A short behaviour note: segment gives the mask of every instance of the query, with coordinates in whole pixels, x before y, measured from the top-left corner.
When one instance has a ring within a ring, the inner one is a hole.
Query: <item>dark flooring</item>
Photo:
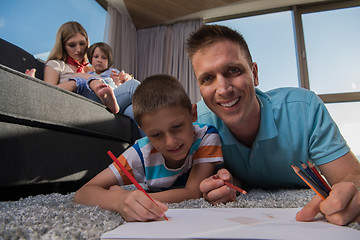
[[[0,201],[15,201],[21,199],[19,198],[24,198],[41,194],[46,194],[57,193],[66,194],[74,192],[80,188],[85,182],[79,181],[74,182],[66,182],[56,183],[42,184],[30,185],[12,186],[0,187]]]

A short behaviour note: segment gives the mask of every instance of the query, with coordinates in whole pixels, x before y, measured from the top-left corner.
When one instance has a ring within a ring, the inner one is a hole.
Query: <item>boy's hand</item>
[[[323,201],[318,195],[314,196],[312,200],[300,211],[297,213],[296,218],[297,221],[312,221],[316,215],[320,212],[322,212],[328,221],[335,224],[340,225],[344,225],[356,221],[360,223],[360,193],[354,184],[350,182],[342,182],[334,185],[328,197]]]
[[[128,191],[122,192],[119,198],[119,205],[118,209],[121,214],[126,221],[144,221],[157,220],[163,218],[168,208],[166,205],[154,199],[155,203],[145,195],[142,191],[138,190],[133,191]],[[121,188],[118,186],[110,188],[110,190],[116,190],[116,187]]]
[[[213,204],[224,203],[228,202],[233,201],[236,199],[236,191],[228,187],[224,184],[224,180],[225,181],[231,182],[232,178],[231,174],[225,169],[220,169],[216,175],[210,177],[203,180],[200,184],[200,190],[203,194],[203,198]]]
[[[123,70],[118,73],[114,70],[113,69],[110,75],[110,76],[113,80],[116,85],[119,86],[128,80],[132,79],[132,76],[124,71]]]

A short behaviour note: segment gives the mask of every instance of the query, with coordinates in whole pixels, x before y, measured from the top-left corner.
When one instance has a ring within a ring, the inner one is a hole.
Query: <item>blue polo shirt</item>
[[[346,154],[350,150],[335,123],[330,116],[325,106],[318,96],[312,92],[301,88],[279,88],[265,93],[256,88],[256,93],[261,109],[261,121],[259,131],[251,149],[236,140],[223,121],[219,118],[201,101],[197,103],[198,109],[198,122],[215,126],[220,134],[225,165],[235,177],[239,178],[245,187],[263,187],[268,188],[302,187],[306,185],[294,172],[290,165],[301,167],[300,161],[305,163],[309,160],[318,165],[330,162]]]

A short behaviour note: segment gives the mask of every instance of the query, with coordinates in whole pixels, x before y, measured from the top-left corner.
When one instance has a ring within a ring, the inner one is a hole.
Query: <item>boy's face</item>
[[[96,73],[100,74],[101,73],[108,69],[108,59],[104,52],[98,47],[96,47],[93,54],[92,60],[92,64],[95,69]]]
[[[142,129],[148,137],[154,146],[164,157],[168,168],[178,168],[182,166],[192,144],[194,140],[194,133],[192,124],[197,118],[196,106],[194,103],[191,115],[189,110],[179,106],[173,107],[166,107],[152,113],[144,115],[141,120]]]

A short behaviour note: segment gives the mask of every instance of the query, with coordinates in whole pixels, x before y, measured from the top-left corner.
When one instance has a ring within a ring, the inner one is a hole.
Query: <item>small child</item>
[[[172,203],[179,202],[189,199],[201,198],[202,194],[199,189],[200,182],[213,174],[215,165],[223,162],[220,138],[215,128],[211,126],[195,123],[197,116],[196,104],[191,104],[190,100],[179,81],[170,75],[155,75],[147,78],[142,82],[133,95],[133,109],[135,119],[147,136],[139,140],[130,148],[125,151],[118,159],[133,175],[139,183],[146,183],[151,192],[150,196],[156,201],[157,205],[150,200],[144,193],[138,190],[128,191],[120,187],[131,183],[120,169],[113,163],[87,183],[75,193],[74,202],[89,205],[97,205],[105,209],[121,213],[126,221],[146,221],[158,219],[164,216],[167,206],[161,202]]]
[[[94,67],[94,71],[88,72],[93,75],[100,77],[103,81],[113,89],[117,88],[119,86],[126,81],[131,79],[132,76],[124,72],[111,67],[113,63],[113,56],[111,47],[107,44],[103,42],[99,42],[90,46],[87,53],[89,60],[90,64]]]
[[[98,42],[90,46],[87,53],[88,59],[94,70],[86,73],[93,75],[92,77],[88,78],[87,85],[113,113],[118,113],[119,111],[124,114],[124,110],[131,104],[133,93],[139,84],[138,80],[132,79],[132,76],[124,72],[111,67],[113,63],[113,55],[111,47],[107,44],[102,42]],[[87,81],[80,77],[72,79],[78,82]],[[127,83],[117,90],[115,95],[114,90],[127,81]]]

